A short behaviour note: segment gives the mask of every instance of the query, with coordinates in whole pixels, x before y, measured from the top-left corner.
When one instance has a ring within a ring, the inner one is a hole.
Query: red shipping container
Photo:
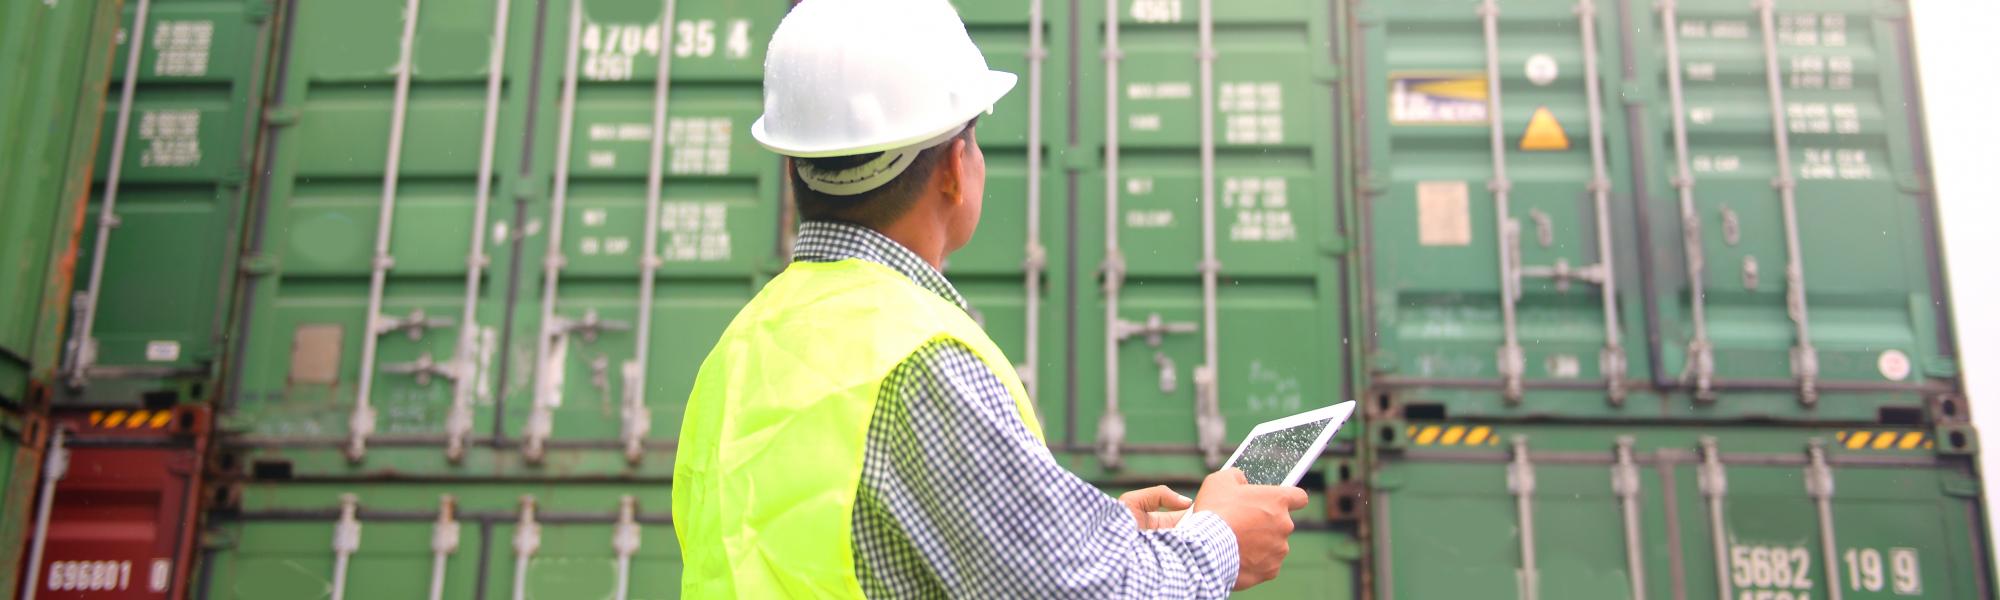
[[[198,529],[197,505],[208,427],[205,413],[192,407],[167,411],[111,410],[61,416],[56,419],[67,431],[68,469],[57,482],[37,585],[37,599],[183,599],[193,542]]]

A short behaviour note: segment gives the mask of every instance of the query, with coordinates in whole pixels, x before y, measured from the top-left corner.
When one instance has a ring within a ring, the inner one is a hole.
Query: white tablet
[[[1295,486],[1338,429],[1352,414],[1356,402],[1349,401],[1327,407],[1263,423],[1255,427],[1223,467],[1243,470],[1249,484]]]

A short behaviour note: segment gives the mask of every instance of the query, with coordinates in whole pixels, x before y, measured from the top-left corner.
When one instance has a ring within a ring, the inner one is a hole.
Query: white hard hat
[[[946,0],[807,0],[794,7],[774,31],[765,62],[764,113],[751,127],[752,137],[770,150],[787,156],[811,158],[854,155],[935,145],[961,130],[967,122],[990,108],[1016,84],[1015,74],[991,70],[965,30],[964,23]]]

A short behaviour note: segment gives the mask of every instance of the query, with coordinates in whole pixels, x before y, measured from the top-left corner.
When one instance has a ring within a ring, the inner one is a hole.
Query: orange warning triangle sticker
[[[1557,151],[1570,149],[1570,143],[1561,125],[1547,107],[1538,107],[1533,114],[1520,143],[1520,151]]]

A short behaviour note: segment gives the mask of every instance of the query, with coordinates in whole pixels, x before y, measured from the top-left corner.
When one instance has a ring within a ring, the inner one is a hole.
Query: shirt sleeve
[[[870,424],[863,477],[854,514],[856,561],[866,593],[873,596],[1032,597],[1226,597],[1239,567],[1235,535],[1216,514],[1191,514],[1176,529],[1141,531],[1121,503],[1060,466],[1042,443],[1028,432],[1003,384],[968,347],[951,339],[928,344],[897,368],[886,381]]]

